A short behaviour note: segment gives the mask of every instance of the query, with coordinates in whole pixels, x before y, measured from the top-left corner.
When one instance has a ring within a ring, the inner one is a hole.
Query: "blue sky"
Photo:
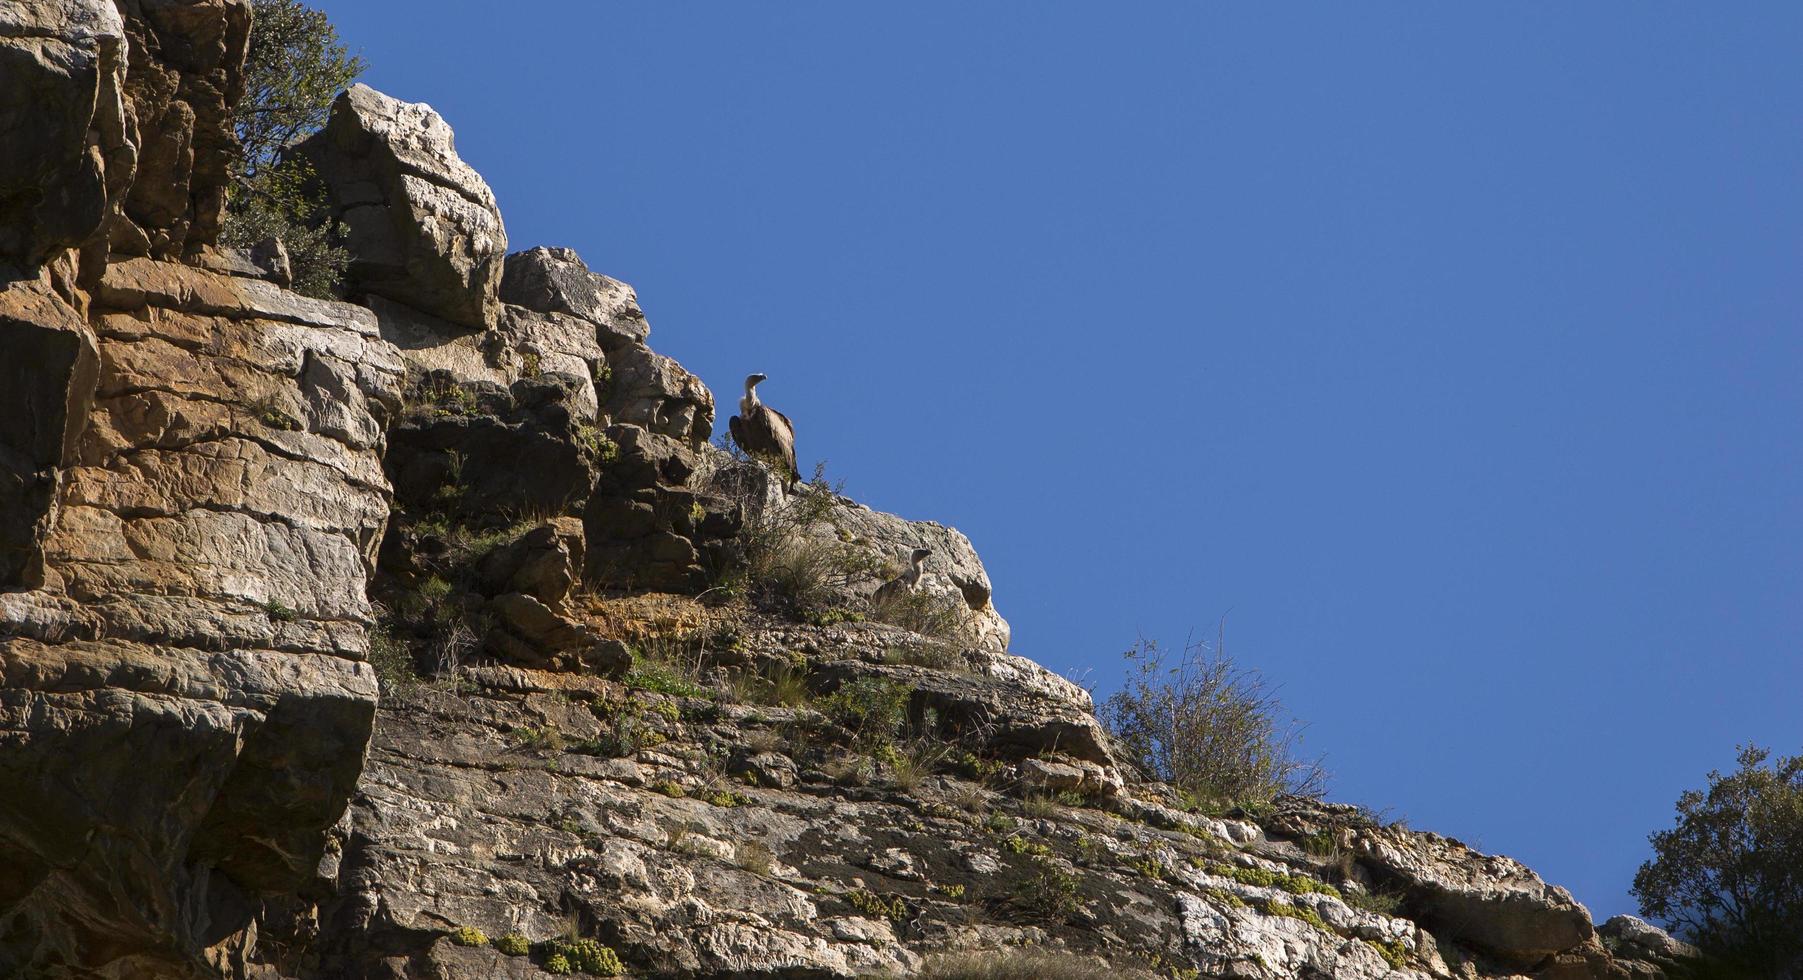
[[[438,107],[500,199],[514,249],[560,243],[638,289],[657,347],[705,378],[725,406],[745,373],[768,372],[761,394],[796,420],[799,449],[876,507],[961,527],[984,554],[1018,651],[1111,691],[1123,674],[1119,655],[1141,632],[1173,644],[1225,617],[1229,651],[1271,677],[1337,775],[1334,794],[1525,861],[1605,916],[1633,908],[1627,885],[1677,796],[1746,741],[1803,750],[1803,383],[1803,61],[1796,58],[1803,8],[1793,4],[1032,4],[654,3],[324,0],[380,90]]]

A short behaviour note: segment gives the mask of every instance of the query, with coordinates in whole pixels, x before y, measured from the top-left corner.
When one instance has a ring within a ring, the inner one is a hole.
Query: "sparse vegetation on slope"
[[[1231,660],[1219,644],[1212,648],[1193,642],[1173,657],[1151,640],[1142,640],[1125,655],[1136,668],[1123,688],[1107,701],[1099,715],[1136,765],[1148,777],[1166,781],[1204,805],[1212,802],[1254,805],[1282,793],[1318,798],[1325,790],[1326,772],[1318,762],[1300,757],[1300,728],[1284,719],[1281,702],[1260,674]]]

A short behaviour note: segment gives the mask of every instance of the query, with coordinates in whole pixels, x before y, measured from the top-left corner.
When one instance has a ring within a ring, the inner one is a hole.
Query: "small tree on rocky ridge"
[[[1644,915],[1660,920],[1711,956],[1725,975],[1772,980],[1803,979],[1803,755],[1774,758],[1767,749],[1748,746],[1740,749],[1734,773],[1709,772],[1707,790],[1686,791],[1678,798],[1676,826],[1649,836],[1656,856],[1638,869],[1632,888]]]
[[[325,126],[334,97],[365,70],[365,62],[348,52],[325,14],[295,0],[253,0],[253,23],[245,72],[245,94],[234,112],[234,127],[244,152],[230,192],[222,240],[226,245],[248,246],[272,237],[282,239],[288,250],[297,292],[328,297],[339,284],[350,256],[336,241],[322,188],[306,161],[283,154],[290,143]]]

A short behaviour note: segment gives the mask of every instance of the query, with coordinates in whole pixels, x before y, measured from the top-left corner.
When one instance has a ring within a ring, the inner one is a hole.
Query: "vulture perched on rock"
[[[729,420],[730,432],[737,445],[750,456],[763,460],[781,471],[786,481],[791,484],[799,479],[794,447],[794,432],[792,424],[786,416],[764,404],[757,397],[755,387],[768,378],[762,374],[753,374],[746,378],[743,398],[740,402],[740,413]]]

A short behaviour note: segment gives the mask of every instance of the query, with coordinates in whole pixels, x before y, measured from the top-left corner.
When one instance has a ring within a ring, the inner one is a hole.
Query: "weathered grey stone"
[[[507,243],[503,221],[487,183],[456,154],[451,127],[428,105],[401,102],[358,83],[337,98],[327,128],[299,144],[298,151],[311,162],[329,189],[335,216],[343,222],[352,259],[347,275],[352,291],[384,296],[468,328],[490,328],[500,313],[498,295]]]
[[[247,248],[228,247],[206,247],[190,257],[194,264],[207,270],[238,277],[265,280],[285,289],[292,285],[292,268],[285,244],[278,238],[271,238]]]
[[[60,249],[83,245],[94,237],[132,179],[136,151],[126,136],[123,94],[126,59],[125,23],[111,0],[18,0],[0,6],[0,264],[34,268]]]
[[[1596,929],[1604,946],[1618,958],[1648,961],[1666,968],[1700,958],[1701,952],[1691,944],[1674,938],[1664,930],[1635,916],[1619,915],[1611,918]]]
[[[631,286],[591,271],[571,248],[540,247],[507,256],[500,294],[503,301],[544,314],[568,314],[592,325],[596,341],[609,351],[623,346],[646,343],[650,329]]]
[[[603,404],[605,412],[617,422],[639,426],[650,432],[684,441],[694,449],[705,445],[712,434],[715,413],[712,394],[699,379],[685,370],[676,362],[641,345],[628,344],[611,351],[608,356],[611,377]]]
[[[1565,889],[1549,885],[1513,859],[1476,852],[1457,841],[1434,834],[1417,834],[1395,828],[1367,827],[1355,834],[1352,847],[1358,858],[1404,888],[1423,925],[1435,933],[1479,949],[1519,969],[1530,970],[1546,958],[1589,942],[1594,932],[1588,912]]]
[[[581,521],[563,516],[529,530],[515,540],[496,548],[479,561],[475,570],[483,590],[492,595],[514,592],[524,593],[553,609],[562,609],[571,590],[579,582],[584,556],[584,540]]]

